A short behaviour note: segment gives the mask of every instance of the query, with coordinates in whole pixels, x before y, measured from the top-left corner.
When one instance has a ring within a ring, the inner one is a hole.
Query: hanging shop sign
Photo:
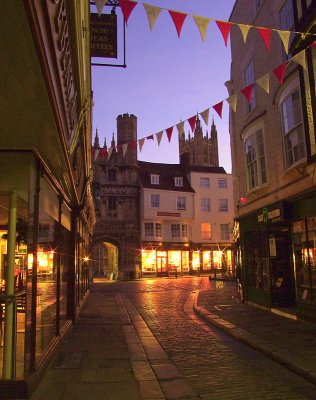
[[[117,18],[116,14],[101,14],[100,16],[96,13],[90,13],[91,31],[91,57],[117,58]]]

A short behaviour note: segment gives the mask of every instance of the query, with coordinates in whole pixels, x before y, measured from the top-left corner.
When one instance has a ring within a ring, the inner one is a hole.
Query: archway
[[[104,241],[105,242],[100,242],[93,247],[92,254],[92,263],[93,275],[96,276],[106,277],[111,280],[116,280],[118,276],[118,247],[114,244],[110,242]]]

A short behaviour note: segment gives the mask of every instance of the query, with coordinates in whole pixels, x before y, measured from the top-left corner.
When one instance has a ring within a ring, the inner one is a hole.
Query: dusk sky
[[[147,16],[142,4],[138,4],[130,16],[126,30],[126,69],[110,67],[92,67],[93,90],[94,94],[93,125],[93,140],[97,127],[102,147],[105,137],[109,146],[112,136],[112,132],[116,133],[116,119],[118,115],[126,113],[133,114],[137,117],[138,127],[138,139],[157,133],[193,116],[198,113],[229,97],[225,85],[230,75],[230,42],[227,48],[214,20],[210,22],[205,41],[203,42],[196,24],[190,15],[185,20],[179,40],[173,21],[167,11],[161,12],[152,31],[150,31]],[[195,0],[190,2],[182,0],[147,0],[150,5],[210,18],[228,20],[235,1],[231,0],[218,1],[214,0]],[[156,141],[145,141],[142,152],[138,152],[138,159],[146,161],[173,163],[179,162],[178,151],[178,133],[175,126],[170,144],[165,133],[159,147]],[[210,130],[213,115],[218,132],[220,165],[224,167],[227,172],[231,172],[231,161],[228,126],[229,114],[229,106],[225,100],[222,121],[214,110],[210,109],[210,119],[208,128],[202,121],[203,131]],[[92,62],[122,63],[122,52],[118,60],[94,58]],[[121,9],[117,9],[118,20],[122,20]],[[190,129],[186,121],[185,126],[186,137]],[[109,14],[111,8],[107,7],[102,11]],[[119,36],[118,49],[123,47]]]

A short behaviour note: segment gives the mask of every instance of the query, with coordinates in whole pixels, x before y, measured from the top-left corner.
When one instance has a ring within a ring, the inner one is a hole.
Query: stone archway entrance
[[[94,246],[92,252],[92,267],[94,276],[101,276],[106,277],[111,280],[116,280],[118,276],[118,247],[112,243],[104,241],[104,242],[99,243]]]

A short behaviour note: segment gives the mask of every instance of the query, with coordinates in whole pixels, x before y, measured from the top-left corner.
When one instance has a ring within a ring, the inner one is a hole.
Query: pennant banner
[[[226,46],[227,48],[227,44],[230,31],[232,23],[224,21],[216,20],[215,21],[218,27],[219,28],[224,40]]]
[[[220,118],[222,118],[222,111],[223,105],[223,101],[220,102],[216,104],[217,105],[212,106],[215,111],[216,111]]]
[[[176,12],[177,11],[168,10],[169,13],[175,25],[179,39],[180,37],[180,36],[184,21],[187,16],[187,14]]]
[[[113,151],[113,147],[110,147],[108,150],[108,159],[110,159]]]
[[[289,39],[290,41],[291,32],[287,31],[283,31],[279,30],[277,31],[282,41],[286,54],[288,54],[289,46]]]
[[[154,135],[150,135],[146,137],[146,140],[150,140],[154,141]]]
[[[161,131],[156,134],[158,145],[159,146],[163,135],[163,131]]]
[[[197,117],[196,115],[195,115],[191,117],[187,120],[191,128],[192,134],[193,132],[194,134],[195,128]]]
[[[182,121],[176,125],[177,127],[179,137],[182,137],[182,133],[184,132],[184,120],[182,123]]]
[[[133,1],[127,0],[118,0],[119,2],[119,6],[121,7],[124,18],[124,19],[126,26],[130,15],[133,10],[138,3]]]
[[[122,145],[123,155],[124,159],[125,158],[128,147],[128,143],[126,143]]]
[[[156,20],[160,13],[162,9],[145,3],[143,4],[148,18],[150,30],[152,30],[156,21]]]
[[[105,158],[105,157],[107,153],[107,148],[105,145],[104,149],[103,147],[100,153],[101,158]]]
[[[300,51],[302,52],[297,53],[291,60],[302,66],[305,70],[307,69],[306,60],[306,56],[304,51]]]
[[[267,73],[267,74],[257,80],[256,83],[268,93],[269,93],[269,81],[270,83],[269,73]]]
[[[94,153],[94,159],[95,161],[98,157],[100,150],[98,149],[96,149]]]
[[[267,49],[270,51],[270,45],[271,29],[265,28],[257,27],[257,29],[259,33],[262,38]]]
[[[145,141],[145,138],[142,138],[138,140],[139,147],[140,151],[140,153],[142,149]]]
[[[247,99],[249,104],[251,104],[253,93],[253,89],[254,85],[253,83],[249,85],[242,89],[241,92]]]
[[[238,27],[240,28],[243,38],[245,44],[248,34],[248,33],[251,27],[250,25],[240,24],[238,24]]]
[[[167,137],[169,142],[171,141],[172,133],[173,129],[173,125],[172,127],[170,127],[167,129],[166,130]]]
[[[208,126],[209,118],[209,108],[207,109],[200,113],[200,114],[204,121],[207,126]]]
[[[226,100],[234,112],[236,112],[237,108],[237,93],[236,93],[232,95],[226,99]]]
[[[287,66],[287,62],[286,62],[273,69],[273,71],[277,78],[280,84],[282,85],[284,80],[285,71]]]
[[[101,15],[104,7],[107,2],[107,0],[95,0],[95,4],[98,12],[99,17]]]
[[[193,18],[195,21],[200,33],[203,42],[205,40],[206,36],[206,34],[209,23],[212,20],[209,18],[197,16],[193,16]]]

